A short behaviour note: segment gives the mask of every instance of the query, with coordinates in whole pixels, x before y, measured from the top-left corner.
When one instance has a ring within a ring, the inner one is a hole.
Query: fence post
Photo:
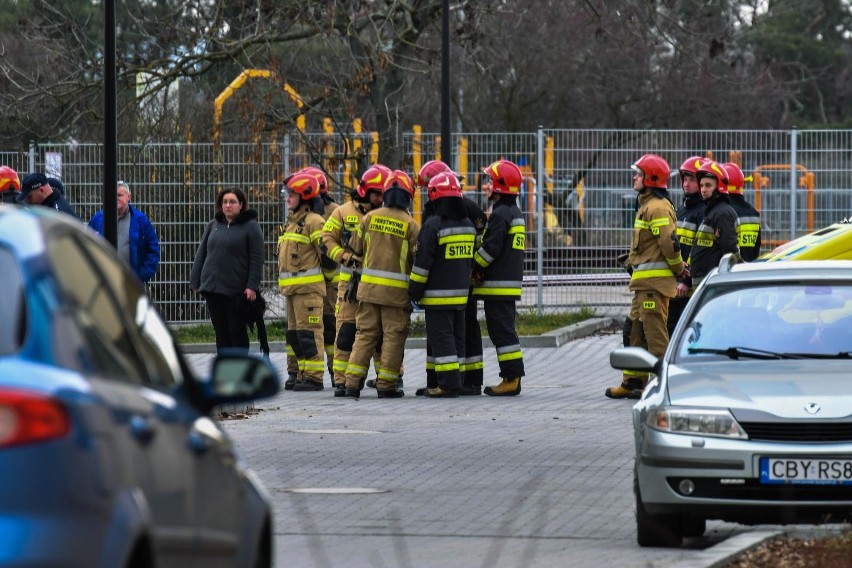
[[[796,239],[796,210],[797,198],[796,194],[797,184],[797,130],[794,125],[791,130],[790,159],[790,209],[791,221],[790,240]]]
[[[544,193],[544,139],[543,126],[539,125],[537,130],[536,149],[536,176],[535,193],[536,223],[536,241],[537,245],[536,249],[537,264],[536,268],[537,282],[537,309],[539,314],[543,313],[543,267],[544,233],[543,229]]]
[[[36,172],[36,145],[35,141],[30,141],[29,150],[29,172]]]

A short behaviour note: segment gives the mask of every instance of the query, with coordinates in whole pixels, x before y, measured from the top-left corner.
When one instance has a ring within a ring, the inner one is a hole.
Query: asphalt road
[[[687,540],[681,549],[642,549],[636,543],[632,486],[633,444],[630,431],[630,402],[605,399],[604,390],[620,381],[620,375],[608,366],[608,355],[621,341],[620,334],[598,334],[553,347],[524,348],[526,375],[520,397],[467,397],[445,400],[414,397],[414,389],[425,384],[425,349],[408,349],[405,356],[405,398],[380,400],[367,388],[360,400],[334,398],[327,379],[325,391],[302,393],[283,391],[277,397],[256,403],[259,412],[244,419],[223,422],[238,449],[268,488],[275,510],[276,567],[530,567],[534,566],[691,567],[721,566],[730,556],[773,533],[733,524],[710,522],[704,538]],[[486,384],[497,384],[497,366],[493,348],[486,351]],[[191,363],[202,373],[210,363],[211,354],[190,354]],[[273,352],[273,362],[286,377],[284,353]]]

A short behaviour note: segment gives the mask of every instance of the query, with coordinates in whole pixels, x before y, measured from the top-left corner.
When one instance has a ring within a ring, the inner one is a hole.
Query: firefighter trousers
[[[478,300],[470,295],[465,310],[465,343],[464,358],[460,360],[462,375],[462,382],[464,386],[483,386],[483,371],[484,367],[483,356],[482,336],[478,316]]]
[[[361,390],[368,371],[369,362],[373,355],[381,339],[382,344],[380,358],[378,366],[376,388],[382,391],[395,388],[401,370],[411,311],[410,307],[402,308],[364,302],[359,302],[356,317],[356,330],[354,343],[348,362],[345,379],[347,389]]]
[[[296,294],[285,296],[287,303],[287,315],[288,329],[286,334],[288,355],[292,352],[296,358],[298,375],[302,379],[322,383],[325,369],[324,363],[322,310],[323,302],[322,294],[313,292],[302,294]],[[288,372],[290,372],[290,363],[288,357]]]
[[[427,388],[439,387],[443,390],[450,391],[457,391],[461,385],[460,363],[465,357],[465,309],[426,309],[425,318],[427,341]]]
[[[652,289],[635,291],[632,299],[629,317],[631,321],[630,340],[630,346],[644,347],[655,356],[661,357],[667,348],[669,339],[667,325],[669,298]],[[649,373],[623,370],[623,381],[639,379],[643,384],[647,383]]]
[[[487,330],[490,338],[496,350],[500,371],[499,376],[508,380],[525,376],[523,358],[520,343],[515,327],[516,305],[514,300],[500,300],[484,299],[483,303]]]
[[[336,306],[338,290],[338,282],[326,281],[326,292],[323,304],[323,336],[326,365],[332,378],[334,373],[333,368],[334,349],[336,334]]]

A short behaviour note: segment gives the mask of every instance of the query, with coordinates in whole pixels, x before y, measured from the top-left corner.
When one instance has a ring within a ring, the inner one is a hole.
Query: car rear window
[[[19,351],[23,343],[26,333],[26,306],[22,273],[14,256],[8,249],[0,248],[0,288],[3,298],[0,302],[0,355],[5,355]]]

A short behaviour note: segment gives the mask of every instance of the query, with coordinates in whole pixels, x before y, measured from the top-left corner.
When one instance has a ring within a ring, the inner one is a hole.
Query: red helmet
[[[16,171],[10,167],[3,164],[0,168],[0,192],[12,191],[13,192],[19,192],[21,188],[21,185],[19,177]]]
[[[442,161],[438,160],[431,160],[424,164],[420,169],[416,177],[417,185],[422,188],[427,188],[431,179],[437,174],[452,171],[448,165]]]
[[[367,169],[362,176],[356,189],[358,196],[364,198],[369,190],[376,190],[380,192],[384,192],[384,186],[392,170],[381,164],[376,164]]]
[[[728,175],[723,166],[715,161],[707,160],[698,170],[696,174],[697,179],[700,180],[706,177],[714,177],[717,181],[717,189],[720,194],[728,194]]]
[[[294,192],[300,195],[302,200],[309,200],[319,196],[319,183],[315,175],[304,170],[301,170],[293,174],[284,180],[287,192]]]
[[[510,161],[506,160],[497,160],[482,171],[490,177],[492,184],[493,192],[500,194],[517,195],[520,193],[520,189],[523,178],[522,174],[517,165]]]
[[[679,168],[679,173],[681,177],[688,173],[696,176],[698,170],[701,166],[704,163],[709,159],[699,156],[693,156],[688,158],[687,158]]]
[[[313,175],[317,178],[319,189],[320,194],[325,194],[329,191],[327,187],[328,183],[327,178],[324,172],[319,167],[309,166],[300,171]]]
[[[462,194],[461,187],[458,178],[450,171],[435,174],[429,181],[427,194],[429,201],[434,201],[446,197],[456,197],[461,198]]]
[[[414,197],[414,185],[409,175],[401,170],[394,170],[387,179],[383,191],[385,192],[393,188],[397,188],[405,190],[410,196]]]
[[[632,170],[642,173],[644,177],[643,183],[645,187],[663,189],[667,189],[667,184],[671,171],[668,163],[661,156],[654,154],[645,154],[631,166]]]
[[[743,193],[745,182],[745,177],[742,171],[738,165],[732,162],[723,164],[723,168],[726,170],[728,180],[727,187],[727,192],[730,194],[742,195]]]

